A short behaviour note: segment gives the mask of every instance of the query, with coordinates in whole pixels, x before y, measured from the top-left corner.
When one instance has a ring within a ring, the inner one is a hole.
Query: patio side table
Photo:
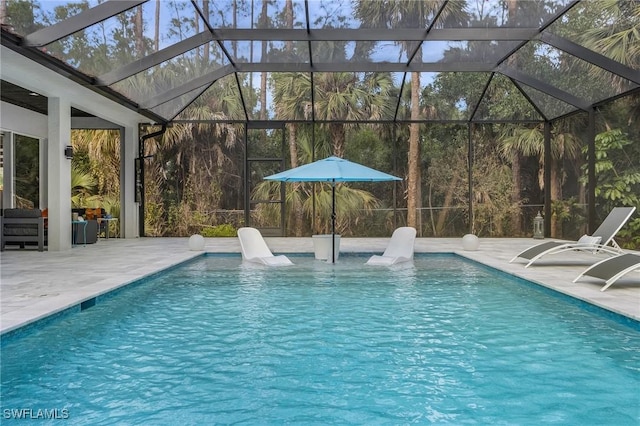
[[[110,235],[110,223],[113,222],[117,222],[119,218],[104,218],[102,217],[97,219],[99,226],[101,222],[106,222],[105,229],[105,239],[109,239]]]
[[[88,222],[87,221],[73,220],[72,221],[72,247],[76,246],[75,241],[76,241],[76,237],[78,233],[78,229],[81,225],[82,226],[83,238],[83,245],[86,246],[86,240],[87,242],[86,234],[86,230]]]

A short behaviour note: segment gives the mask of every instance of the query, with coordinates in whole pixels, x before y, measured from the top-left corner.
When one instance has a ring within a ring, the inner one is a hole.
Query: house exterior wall
[[[122,129],[122,133],[121,196],[121,215],[120,220],[121,236],[125,238],[134,238],[138,236],[138,208],[134,196],[134,160],[137,154],[139,123],[149,122],[147,118],[37,63],[3,46],[0,52],[0,76],[4,80],[41,94],[49,99],[50,112],[48,117],[13,105],[2,103],[0,111],[0,129],[6,130],[35,137],[45,141],[46,163],[43,167],[43,182],[70,182],[70,162],[64,156],[62,152],[68,140],[72,123],[68,116],[72,107],[85,111]],[[57,224],[66,224],[70,209],[70,192],[58,185],[49,185],[45,183],[46,189],[44,197],[49,207],[49,220]],[[50,236],[49,250],[65,250],[71,248],[70,233],[62,229]],[[51,141],[56,142],[53,147]]]

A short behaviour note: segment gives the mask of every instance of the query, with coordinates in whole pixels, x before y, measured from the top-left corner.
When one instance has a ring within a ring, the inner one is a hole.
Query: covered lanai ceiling
[[[605,101],[637,91],[640,86],[640,50],[636,33],[640,30],[640,7],[637,0],[454,0],[409,1],[405,0],[268,0],[26,1],[8,1],[2,15],[2,44],[44,64],[158,122],[198,119],[203,103],[219,111],[214,120],[246,122],[257,121],[448,121],[465,122],[550,120],[597,106]],[[327,102],[335,93],[347,97],[359,90],[377,98],[376,107],[366,106],[358,117],[335,116]],[[412,83],[419,84],[420,106],[418,115],[411,115],[409,104]]]

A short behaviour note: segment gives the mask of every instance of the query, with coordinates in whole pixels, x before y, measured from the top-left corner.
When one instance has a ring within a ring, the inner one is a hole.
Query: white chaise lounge
[[[285,255],[274,256],[268,247],[259,230],[249,227],[239,228],[237,233],[241,248],[242,256],[244,262],[249,262],[258,263],[270,266],[279,266],[294,265]]]
[[[530,260],[525,267],[529,266],[545,255],[577,250],[586,252],[597,253],[602,252],[617,255],[622,253],[621,249],[615,241],[614,238],[618,232],[626,223],[635,211],[635,207],[615,207],[609,214],[593,234],[589,236],[585,235],[578,240],[573,242],[551,241],[545,242],[531,247],[514,256],[510,261],[510,263],[519,258]]]
[[[414,251],[414,246],[416,234],[416,230],[412,227],[398,227],[393,233],[390,241],[385,251],[382,255],[374,255],[365,263],[368,265],[381,265],[385,266],[410,261],[413,259]]]
[[[575,283],[584,276],[594,277],[605,280],[605,284],[600,291],[604,291],[617,281],[619,279],[632,271],[636,271],[640,272],[640,255],[626,253],[621,255],[604,259],[596,263],[585,270],[577,277],[572,281]]]

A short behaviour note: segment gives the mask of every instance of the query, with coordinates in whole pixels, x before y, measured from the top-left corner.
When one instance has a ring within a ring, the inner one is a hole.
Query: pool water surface
[[[489,269],[450,255],[419,256],[413,263],[388,268],[365,266],[366,256],[343,256],[335,266],[307,257],[292,257],[295,266],[276,268],[242,266],[240,256],[206,256],[134,285],[86,309],[4,342],[2,349],[2,424],[25,424],[16,414],[43,415],[36,423],[47,424],[46,415],[65,415],[64,424],[404,424],[411,423],[488,424],[639,425],[640,419],[640,331]]]

